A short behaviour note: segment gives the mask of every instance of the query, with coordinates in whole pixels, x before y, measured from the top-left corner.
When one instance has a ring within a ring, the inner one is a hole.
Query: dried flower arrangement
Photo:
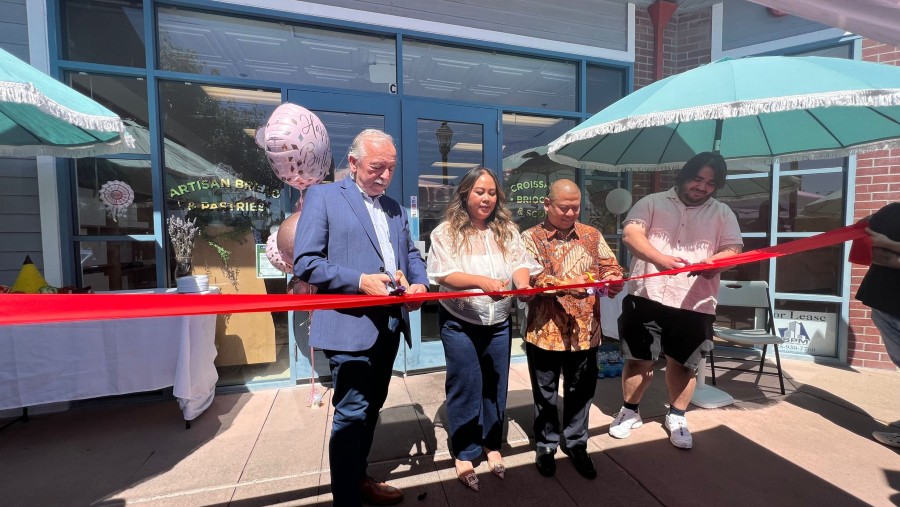
[[[174,254],[176,261],[176,278],[180,276],[188,276],[191,272],[191,259],[195,238],[200,230],[196,225],[196,218],[192,220],[185,220],[176,216],[170,216],[167,220],[167,225],[169,236],[173,246]]]

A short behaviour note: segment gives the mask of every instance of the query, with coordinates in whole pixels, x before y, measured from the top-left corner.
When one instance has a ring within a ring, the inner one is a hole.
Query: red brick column
[[[900,200],[900,149],[895,149],[861,154],[857,158],[857,169],[855,185],[855,200],[854,221],[870,215],[885,205]],[[854,299],[857,289],[868,268],[854,265],[851,270],[851,299],[849,315],[848,363],[854,366],[888,369],[894,369],[895,366],[888,357],[879,332],[872,322],[870,309]],[[863,60],[893,65],[900,65],[900,49],[863,38]]]

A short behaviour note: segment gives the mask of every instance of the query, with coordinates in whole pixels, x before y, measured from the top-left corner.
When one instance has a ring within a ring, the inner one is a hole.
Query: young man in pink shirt
[[[695,373],[700,361],[712,348],[712,326],[714,322],[720,270],[710,269],[691,273],[631,280],[629,295],[624,299],[619,331],[626,363],[622,376],[624,404],[610,425],[609,434],[616,438],[627,438],[631,429],[642,426],[638,405],[652,379],[652,365],[662,352],[666,357],[665,381],[668,389],[670,409],[664,425],[674,446],[685,449],[692,448],[692,438],[687,426],[685,413],[696,386]],[[635,204],[624,221],[623,241],[632,254],[631,276],[636,277],[714,260],[740,253],[743,247],[738,221],[731,209],[711,196],[725,184],[727,169],[724,159],[718,154],[706,152],[693,156],[675,177],[676,186],[667,191],[646,196]]]

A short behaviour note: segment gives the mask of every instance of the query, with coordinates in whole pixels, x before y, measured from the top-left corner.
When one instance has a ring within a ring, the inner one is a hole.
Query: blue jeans
[[[332,403],[334,407],[333,425],[329,445],[329,451],[332,491],[335,506],[357,506],[362,504],[360,481],[366,476],[367,460],[380,410],[386,399],[393,365],[400,341],[400,331],[382,330],[373,347],[365,351],[353,352],[324,350],[332,372],[333,386]]]
[[[896,366],[900,367],[900,317],[872,308],[872,318],[871,319],[881,333],[883,341],[889,356]]]
[[[446,357],[446,378],[447,414],[452,452],[461,461],[471,461],[482,455],[482,447],[492,450],[499,450],[501,446],[509,376],[511,337],[509,320],[499,324],[490,326],[473,324],[457,319],[440,306],[439,315],[440,334]]]

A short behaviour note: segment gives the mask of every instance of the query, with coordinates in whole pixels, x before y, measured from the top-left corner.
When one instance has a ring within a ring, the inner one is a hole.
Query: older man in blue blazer
[[[319,293],[387,295],[396,271],[402,271],[410,283],[408,293],[426,292],[427,280],[425,264],[410,235],[406,213],[399,203],[384,194],[395,172],[396,150],[392,138],[384,132],[370,129],[362,132],[353,140],[348,157],[351,176],[337,183],[312,186],[307,192],[296,232],[294,273],[303,281],[315,286]],[[332,402],[335,410],[329,448],[334,506],[357,506],[364,500],[373,505],[387,505],[400,502],[404,496],[399,489],[377,482],[366,474],[368,457],[379,412],[386,398],[393,364],[399,345],[401,332],[411,344],[408,313],[422,305],[397,304],[350,309],[318,310],[313,313],[310,330],[310,345],[324,350],[329,360],[333,382]]]

